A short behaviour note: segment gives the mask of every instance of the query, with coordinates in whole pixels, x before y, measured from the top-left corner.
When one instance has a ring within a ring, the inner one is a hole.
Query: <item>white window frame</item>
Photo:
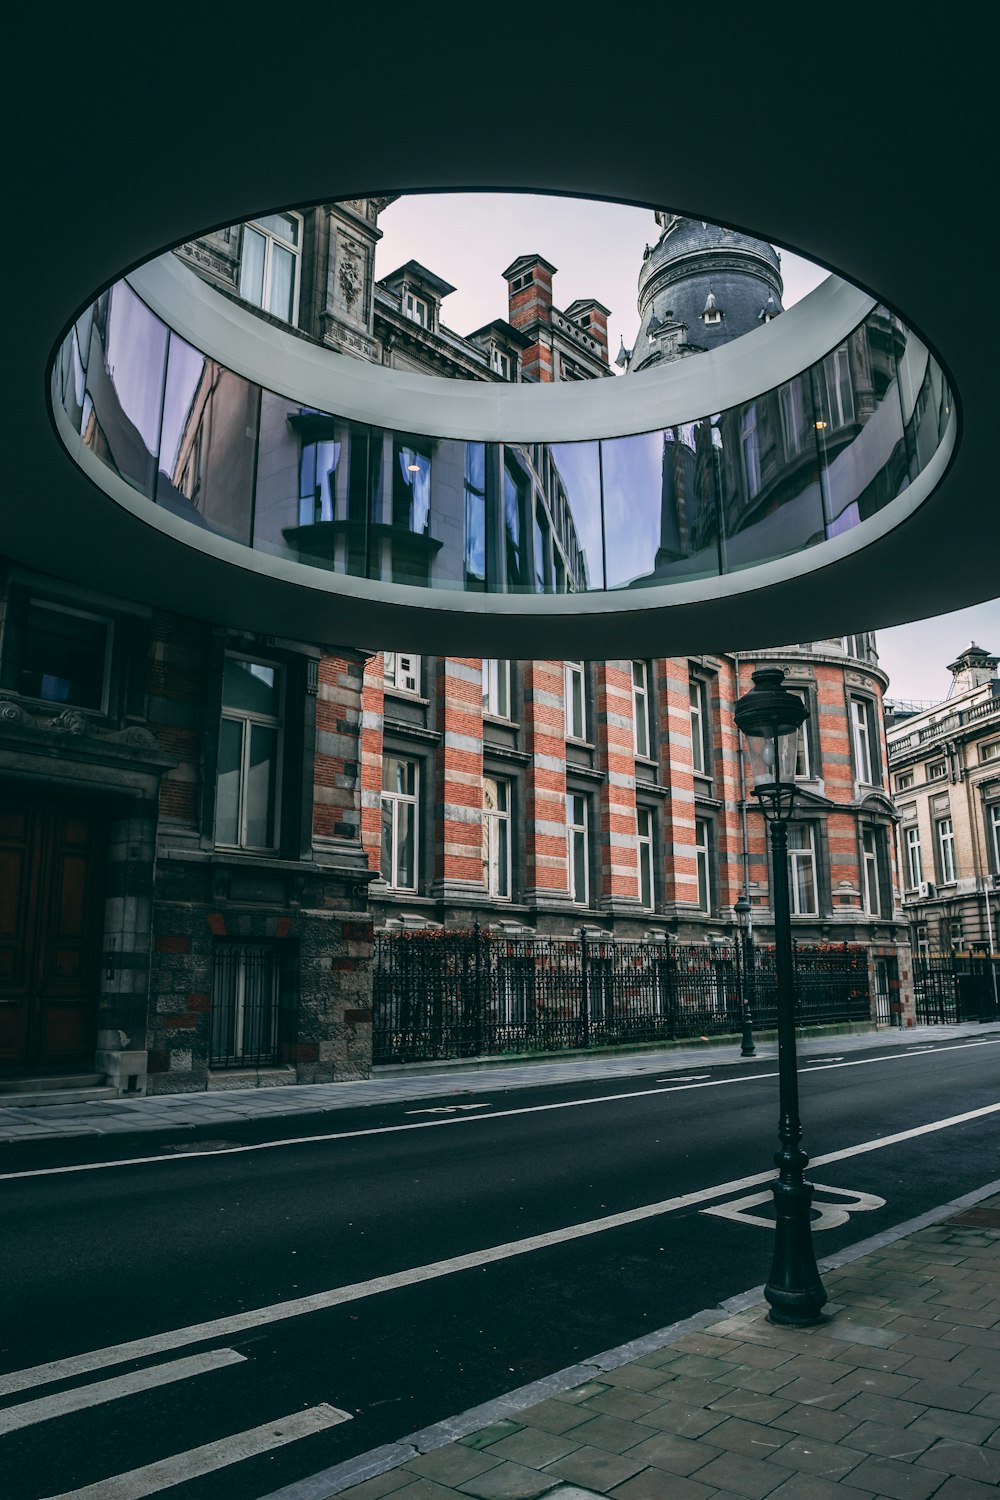
[[[566,791],[567,864],[568,888],[570,899],[574,904],[584,907],[590,906],[590,873],[589,800],[586,794]],[[576,887],[576,875],[575,846],[578,840],[582,846],[583,854],[582,864],[584,889],[582,893]],[[579,802],[580,821],[574,821],[574,802]]]
[[[297,239],[294,245],[269,229],[261,222],[254,220],[248,221],[244,226],[241,242],[238,293],[241,299],[284,321],[282,315],[274,312],[268,305],[271,291],[273,248],[275,243],[293,256],[294,266],[292,308],[289,326],[298,327],[304,220],[299,213],[289,212],[280,215],[294,220],[298,228]],[[260,235],[265,240],[263,277],[260,303],[255,302],[243,291],[243,274],[245,237],[248,229]]]
[[[639,805],[636,810],[637,837],[637,861],[638,895],[640,906],[645,910],[654,910],[656,897],[654,850],[654,814],[653,809]],[[648,899],[644,898],[648,892]]]
[[[404,289],[402,300],[402,310],[406,318],[424,329],[431,329],[431,305],[428,299],[408,287]]]
[[[692,764],[695,774],[707,777],[711,776],[711,749],[709,733],[708,685],[704,679],[693,675],[689,680],[689,696],[691,735]]]
[[[915,889],[924,882],[922,853],[919,827],[915,824],[906,827],[904,831],[904,837],[909,887]]]
[[[634,659],[631,664],[633,713],[633,737],[635,754],[640,758],[651,759],[653,746],[650,692],[650,676],[648,662]]]
[[[234,652],[228,652],[227,659],[245,661],[274,672],[279,708],[277,715],[267,715],[222,705],[221,720],[242,724],[241,753],[238,789],[237,842],[231,845],[216,839],[217,847],[250,850],[273,853],[280,847],[284,736],[283,732],[286,682],[285,673],[280,665]],[[273,842],[269,845],[252,845],[247,841],[249,762],[253,724],[276,729],[276,747],[274,777],[274,805],[272,814]],[[218,799],[218,784],[215,793]]]
[[[501,659],[482,659],[482,704],[484,716],[502,719],[508,722],[512,720],[511,705],[511,664],[509,660]]]
[[[955,838],[953,818],[949,814],[935,819],[935,831],[941,884],[955,883],[957,876],[957,870],[955,854]]]
[[[381,867],[386,853],[384,847],[380,846],[380,872],[390,890],[414,892],[418,889],[420,861],[420,763],[416,758],[390,751],[383,754],[383,766],[390,759],[400,761],[412,767],[413,775],[413,793],[398,792],[382,787],[380,794],[380,813],[389,804],[391,808],[391,831],[390,868],[388,873]],[[412,810],[413,841],[412,884],[402,885],[399,879],[399,839],[400,809],[405,806]]]
[[[987,809],[988,831],[992,846],[993,870],[995,874],[1000,875],[1000,802],[991,804]]]
[[[491,899],[508,901],[512,900],[512,818],[513,786],[509,779],[501,777],[483,776],[483,883]]]
[[[896,776],[896,792],[906,791],[911,788],[914,784],[915,779],[913,771],[909,771]]]
[[[879,853],[877,831],[873,828],[863,828],[861,834],[862,887],[865,911],[870,916],[879,918],[882,914],[881,908],[882,894],[879,861]]]
[[[797,916],[817,916],[819,907],[819,892],[818,888],[815,827],[809,823],[789,826],[788,866],[790,908],[791,914]],[[800,863],[809,867],[813,897],[813,905],[807,908],[802,901],[797,873],[797,867]],[[805,847],[792,847],[791,836],[796,829],[804,835]]]
[[[695,818],[695,853],[698,889],[698,910],[709,916],[712,910],[711,867],[711,821],[706,818]]]
[[[988,762],[993,760],[1000,759],[1000,740],[995,740],[980,746],[979,755],[980,762]]]
[[[947,776],[947,766],[944,760],[928,765],[926,775],[928,781],[944,780]]]
[[[416,696],[420,696],[421,666],[421,656],[387,652],[384,654],[383,677],[383,685],[399,693]]]
[[[493,347],[491,351],[490,365],[494,372],[500,375],[503,380],[510,382],[513,378],[513,363],[511,355],[503,350]]]
[[[862,785],[877,786],[881,784],[878,774],[880,764],[875,737],[874,705],[869,698],[851,696],[849,702],[852,747],[856,781]]]
[[[809,700],[806,691],[802,689],[790,688],[789,690],[802,702],[807,711],[807,717],[796,729],[796,757],[794,773],[794,780],[809,780],[813,777],[809,731]]]
[[[587,728],[586,673],[583,661],[565,661],[564,668],[565,730],[567,739],[587,742]]]

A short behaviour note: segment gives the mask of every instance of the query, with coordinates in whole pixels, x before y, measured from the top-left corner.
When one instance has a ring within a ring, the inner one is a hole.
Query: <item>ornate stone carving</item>
[[[339,268],[339,283],[345,302],[350,310],[362,289],[363,279],[361,271],[355,258],[346,251],[342,256]]]
[[[48,727],[54,731],[75,735],[85,735],[91,726],[85,715],[74,709],[66,709],[52,720]]]
[[[0,704],[0,721],[10,723],[35,726],[35,722],[19,705],[8,700]]]

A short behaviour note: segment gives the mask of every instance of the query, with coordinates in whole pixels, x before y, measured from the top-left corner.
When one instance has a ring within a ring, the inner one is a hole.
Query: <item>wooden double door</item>
[[[73,803],[21,795],[9,786],[0,791],[0,1069],[9,1072],[54,1071],[82,1066],[92,1070],[97,1027],[107,818],[98,804]]]

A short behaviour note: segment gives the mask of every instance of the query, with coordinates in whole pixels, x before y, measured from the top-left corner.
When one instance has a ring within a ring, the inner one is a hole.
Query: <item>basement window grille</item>
[[[272,1064],[276,1061],[279,999],[279,967],[277,949],[269,944],[220,944],[215,948],[212,1000],[210,1066],[217,1068]]]

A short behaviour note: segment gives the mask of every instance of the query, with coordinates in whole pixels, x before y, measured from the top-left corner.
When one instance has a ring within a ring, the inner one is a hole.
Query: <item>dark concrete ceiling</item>
[[[1000,594],[1000,533],[989,435],[996,425],[995,319],[984,296],[992,283],[990,174],[994,157],[987,48],[960,25],[930,25],[913,8],[892,3],[859,12],[797,12],[782,26],[756,7],[614,8],[602,22],[578,7],[504,8],[379,6],[362,18],[349,7],[300,6],[279,21],[182,5],[156,11],[95,5],[71,17],[40,7],[11,48],[6,299],[5,495],[0,544],[16,560],[196,614],[224,618],[225,593],[181,547],[156,539],[92,489],[58,445],[46,407],[46,362],[67,323],[101,286],[168,245],[277,206],[400,189],[512,188],[594,195],[673,208],[752,231],[838,270],[891,303],[936,351],[957,389],[963,430],[957,458],[939,492],[904,526],[852,560],[738,599],[692,604],[677,621],[601,625],[606,655],[763,645],[903,622],[972,604]],[[326,605],[322,635],[392,645],[393,619]],[[273,622],[281,598],[261,580],[262,619]],[[508,653],[530,655],[539,642],[510,631]],[[455,649],[459,642],[425,640],[423,649]],[[557,632],[543,643],[547,655],[563,649]]]

